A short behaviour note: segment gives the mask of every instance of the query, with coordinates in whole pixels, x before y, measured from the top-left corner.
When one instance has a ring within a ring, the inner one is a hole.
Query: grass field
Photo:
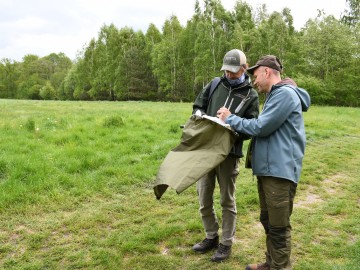
[[[190,250],[194,243],[204,238],[194,186],[178,195],[169,188],[160,201],[156,200],[152,188],[158,168],[168,152],[179,143],[181,134],[180,126],[190,117],[191,103],[111,102],[72,102],[0,100],[0,269],[221,269],[243,269],[247,263],[260,262],[264,260],[264,234],[258,219],[259,214],[256,181],[249,170],[243,168],[243,159],[237,183],[237,202],[238,214],[236,238],[231,259],[217,265],[209,261],[212,254],[196,255]],[[292,217],[293,233],[293,262],[295,270],[318,269],[360,269],[360,108],[318,107],[314,106],[304,114],[308,141],[302,175],[295,200],[296,204]]]

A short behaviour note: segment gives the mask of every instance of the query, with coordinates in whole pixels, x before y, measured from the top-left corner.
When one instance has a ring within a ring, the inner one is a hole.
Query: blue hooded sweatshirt
[[[306,90],[289,84],[280,84],[273,85],[271,90],[267,96],[261,113],[257,119],[247,119],[238,117],[234,115],[230,115],[225,122],[231,126],[236,131],[253,136],[252,153],[252,164],[253,174],[257,176],[271,176],[286,179],[298,183],[300,177],[302,166],[302,162],[305,150],[306,139],[304,123],[302,112],[307,111],[310,105],[310,97]]]

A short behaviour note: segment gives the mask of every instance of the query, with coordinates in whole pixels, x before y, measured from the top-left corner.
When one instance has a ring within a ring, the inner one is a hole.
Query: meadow
[[[211,253],[201,255],[193,254],[191,246],[204,238],[195,187],[191,187],[180,194],[169,188],[160,200],[156,200],[152,189],[159,166],[168,152],[180,142],[182,124],[190,117],[192,103],[142,102],[91,102],[0,100],[0,269],[214,269],[244,269],[247,263],[262,262],[264,258],[264,233],[258,218],[259,214],[256,181],[250,170],[244,168],[242,158],[236,193],[238,213],[236,237],[231,258],[222,263],[210,263]],[[295,270],[318,269],[360,269],[360,108],[312,106],[308,112],[304,113],[307,137],[307,145],[302,175],[297,191],[292,219],[293,263]],[[219,204],[216,212],[220,214]]]

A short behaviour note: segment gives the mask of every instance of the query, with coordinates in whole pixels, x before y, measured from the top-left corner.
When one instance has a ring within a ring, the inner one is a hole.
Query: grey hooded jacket
[[[230,115],[225,122],[229,124],[234,130],[254,136],[252,147],[252,164],[253,174],[257,176],[271,176],[290,180],[298,184],[301,172],[303,156],[304,156],[306,140],[304,122],[302,112],[307,111],[310,105],[310,96],[304,89],[288,84],[277,84],[273,86],[264,103],[263,110],[257,119],[248,119],[236,117],[235,115]]]

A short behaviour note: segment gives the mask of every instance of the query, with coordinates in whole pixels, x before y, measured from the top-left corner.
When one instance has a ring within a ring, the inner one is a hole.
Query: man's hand
[[[217,112],[217,117],[223,121],[225,122],[225,120],[230,114],[231,116],[231,113],[227,108],[223,107],[221,107]]]

